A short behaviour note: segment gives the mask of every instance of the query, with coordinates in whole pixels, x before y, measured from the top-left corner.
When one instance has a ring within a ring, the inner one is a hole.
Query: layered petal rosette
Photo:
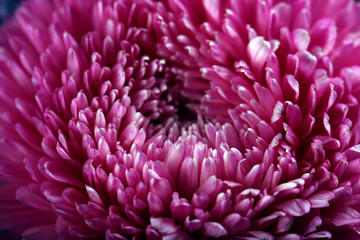
[[[244,1],[224,0],[76,0],[28,0],[22,4],[12,20],[2,27],[0,34],[0,180],[0,229],[7,229],[3,238],[47,239],[359,239],[360,215],[360,108],[360,5],[351,0],[301,0],[287,1],[265,0]]]

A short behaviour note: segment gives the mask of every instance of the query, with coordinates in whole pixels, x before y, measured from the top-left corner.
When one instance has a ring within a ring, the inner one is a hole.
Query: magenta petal
[[[16,192],[16,198],[23,204],[30,207],[37,209],[45,210],[46,211],[51,209],[49,205],[41,195],[38,195],[38,193],[32,191],[31,186],[27,186],[29,187],[19,187]],[[38,188],[39,194],[40,192],[39,185],[35,187]]]
[[[41,167],[41,171],[43,171],[44,175],[53,180],[71,185],[79,187],[83,187],[84,185],[80,180],[78,177],[74,176],[68,168],[52,160],[43,158],[43,160],[40,166]]]
[[[90,202],[88,202],[90,203],[77,205],[76,209],[86,220],[90,220],[94,218],[104,218],[107,214],[105,210],[100,206],[97,204]]]
[[[155,216],[160,216],[165,213],[165,209],[162,201],[158,196],[153,194],[150,192],[149,191],[147,198],[148,203],[149,207],[149,211],[151,215],[157,217]]]
[[[3,229],[9,229],[13,232],[18,233],[24,232],[25,230],[34,226],[40,226],[47,225],[54,222],[56,218],[56,216],[54,213],[41,211],[41,212],[35,210],[31,208],[22,208],[21,210],[22,214],[20,215],[16,212],[2,212],[0,215],[0,227]]]
[[[128,186],[135,188],[136,186],[140,181],[140,174],[135,169],[131,168],[131,169],[128,170],[128,168],[125,172],[126,179],[128,184]]]
[[[337,226],[341,226],[349,224],[359,224],[360,222],[360,213],[355,209],[351,207],[343,207],[341,210],[341,212],[335,212],[331,214],[330,215],[328,218],[333,224]]]
[[[221,192],[223,193],[218,194],[216,201],[211,211],[210,212],[213,218],[218,219],[222,218],[227,211],[229,211],[232,205],[232,201],[229,196],[229,192],[225,193]]]
[[[100,205],[103,205],[103,203],[100,196],[99,195],[96,191],[95,189],[91,188],[91,187],[86,185],[86,190],[89,197],[91,201]]]
[[[68,67],[71,71],[75,73],[79,73],[83,71],[87,66],[87,61],[86,61],[82,51],[77,47],[73,47],[69,49],[67,57]]]
[[[24,160],[23,161],[26,169],[29,173],[32,179],[37,182],[41,182],[44,178],[44,176],[42,176],[38,168],[37,167],[36,161],[32,160],[34,159],[24,158]]]
[[[202,193],[198,195],[197,193],[194,193],[193,198],[192,196],[191,204],[194,208],[198,208],[205,209],[207,208],[210,202],[210,198],[208,194]]]
[[[215,197],[223,187],[223,182],[219,179],[216,178],[216,176],[211,176],[211,177],[207,179],[207,181],[200,186],[197,190],[196,192],[197,194],[201,194],[201,193],[209,195],[213,197]]]
[[[95,238],[101,236],[101,234],[100,232],[96,232],[92,229],[91,228],[86,226],[87,225],[79,224],[71,224],[73,225],[69,225],[69,230],[72,235],[76,237],[85,238]]]
[[[170,184],[167,179],[163,178],[159,179],[152,178],[150,181],[150,190],[155,194],[161,198],[165,204],[169,204],[171,199],[172,191]]]
[[[310,202],[304,199],[292,199],[277,205],[276,208],[277,208],[292,216],[298,217],[307,214],[310,210]]]
[[[148,225],[148,227],[146,229],[146,236],[148,239],[161,240],[162,238],[162,237],[155,229],[150,226],[152,225]]]
[[[241,153],[237,151],[233,150],[231,151],[229,151],[225,152],[224,157],[223,155],[224,160],[225,172],[228,178],[228,179],[235,180],[236,178],[236,171],[238,163],[242,157]]]
[[[64,187],[59,186],[52,181],[44,181],[41,185],[41,190],[45,198],[51,202],[57,202],[62,200],[62,199],[61,195],[64,189],[62,188]]]
[[[262,231],[249,231],[249,233],[255,237],[257,239],[272,240],[274,239],[274,236],[272,234]]]
[[[220,223],[214,222],[205,222],[203,226],[203,233],[205,237],[210,237],[219,238],[227,235],[228,234],[226,230]]]
[[[168,218],[158,217],[160,218],[150,218],[150,222],[153,228],[157,230],[162,236],[171,234],[177,232],[180,228],[180,226],[176,225],[172,219]]]
[[[54,224],[50,224],[52,225],[46,225],[34,227],[29,228],[22,233],[22,236],[26,239],[38,239],[43,238],[51,240],[54,239],[54,240],[57,239],[57,234],[54,230],[55,227]]]
[[[121,206],[125,206],[127,203],[131,202],[135,194],[134,189],[130,187],[128,187],[124,190],[118,189],[117,194],[118,202]]]
[[[301,125],[301,123],[303,119],[301,111],[299,106],[291,103],[289,103],[286,109],[286,118],[289,125],[293,130],[298,130]]]
[[[283,233],[289,231],[291,227],[294,223],[294,220],[292,216],[286,215],[284,216],[280,216],[279,218],[277,227],[276,232],[279,233]],[[296,240],[296,236],[294,236],[295,238]]]
[[[295,240],[299,240],[303,239],[302,236],[298,235],[299,234],[289,233],[291,234],[287,234],[283,235],[277,239],[284,240],[290,240],[288,239]]]
[[[163,237],[163,240],[192,240],[193,238],[188,235],[188,234],[183,231],[178,231],[174,233]]]
[[[312,45],[322,47],[325,55],[326,55],[331,51],[334,46],[336,42],[337,34],[336,26],[334,22],[329,19],[324,19],[319,21],[314,25],[314,26],[311,31]]]
[[[310,41],[310,36],[308,32],[305,29],[297,28],[292,33],[293,42],[295,46],[296,49],[300,51],[302,50],[306,50],[308,48]]]
[[[181,224],[185,221],[184,220],[190,216],[191,216],[192,212],[192,206],[188,203],[186,199],[182,199],[174,198],[172,202],[171,203],[170,208],[173,219]]]
[[[317,58],[313,55],[307,51],[301,51],[296,54],[296,55],[299,59],[299,70],[307,77],[311,77],[314,72],[317,62]]]
[[[221,17],[219,13],[223,11],[221,11],[222,9],[221,2],[218,0],[204,0],[203,3],[205,11],[208,16],[209,20],[215,22],[213,23],[219,24],[220,22],[220,17]]]
[[[124,186],[120,180],[116,177],[114,177],[112,173],[110,173],[108,178],[107,179],[106,189],[108,194],[113,202],[116,202],[117,196],[116,192],[117,194],[118,189],[124,190]]]
[[[196,219],[190,220],[189,217],[187,217],[184,223],[184,225],[185,229],[191,233],[197,231],[203,224],[203,223],[200,219]]]
[[[217,171],[216,168],[217,167],[215,162],[214,159],[210,158],[207,158],[203,159],[201,168],[200,179],[200,184],[202,184],[210,177],[216,174]]]
[[[245,185],[250,187],[251,186],[255,186],[255,187],[261,184],[263,176],[264,176],[264,164],[258,164],[251,168],[251,169],[245,177],[244,182]]]
[[[298,101],[299,96],[300,92],[300,87],[299,83],[295,78],[293,75],[285,75],[284,79],[283,80],[283,84],[284,92],[285,96],[289,97],[291,99],[295,99],[293,100]]]
[[[274,111],[273,109],[273,114],[271,118],[271,123],[275,123],[279,121],[283,116],[284,106],[281,102],[278,101],[275,106]]]
[[[166,157],[165,158],[165,162],[169,165],[169,169],[172,176],[176,177],[179,170],[181,164],[181,160],[182,160],[185,153],[185,145],[183,142],[179,141],[178,141],[171,147]]]
[[[20,137],[24,139],[24,141],[33,146],[35,150],[38,150],[40,146],[39,142],[41,141],[40,136],[38,136],[38,134],[31,129],[29,129],[29,127],[24,125],[20,123],[15,124],[15,128]]]
[[[225,228],[229,234],[234,235],[238,234],[245,230],[249,228],[251,224],[249,220],[249,219],[241,217],[241,215],[236,213],[231,213],[233,214],[230,214],[223,219],[221,223]]]
[[[120,235],[121,234],[113,233],[111,232],[109,228],[106,232],[106,239],[111,240],[126,240],[126,238]]]
[[[252,67],[256,70],[254,71],[259,71],[263,66],[267,60],[269,55],[271,51],[271,44],[265,40],[264,39],[263,37],[256,37],[249,42],[247,49],[247,53],[250,59]]]
[[[356,145],[346,150],[345,153],[346,156],[349,161],[353,160],[357,158],[360,158],[360,144],[358,145]]]
[[[74,204],[79,204],[87,202],[88,199],[87,198],[85,193],[81,192],[78,190],[74,188],[68,188],[64,190],[63,190],[62,194],[61,194],[64,199],[65,200],[71,204],[76,203]]]
[[[276,211],[270,215],[257,219],[253,224],[259,228],[264,228],[277,220],[281,217],[287,214],[284,214],[286,213],[280,211]]]
[[[326,231],[319,231],[321,232],[317,232],[307,235],[306,239],[332,239],[332,234],[330,232]]]
[[[179,180],[180,184],[179,188],[181,193],[188,197],[190,197],[195,190],[197,189],[198,185],[199,178],[198,173],[198,165],[195,159],[189,157],[184,160],[180,169]],[[190,172],[189,169],[193,169]]]

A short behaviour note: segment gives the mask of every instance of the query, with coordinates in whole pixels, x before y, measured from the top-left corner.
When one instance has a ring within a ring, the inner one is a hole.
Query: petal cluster
[[[8,229],[7,238],[19,236],[25,239],[328,239],[358,239],[360,223],[360,110],[359,106],[360,94],[360,5],[351,0],[297,0],[291,1],[269,0],[242,1],[226,0],[85,0],[30,0],[23,3],[13,19],[0,29],[0,180],[0,229]]]

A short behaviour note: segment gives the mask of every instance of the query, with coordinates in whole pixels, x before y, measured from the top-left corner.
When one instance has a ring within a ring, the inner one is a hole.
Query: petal
[[[219,238],[228,235],[227,231],[226,230],[220,223],[214,222],[205,222],[203,226],[203,234],[205,238],[209,238],[213,237],[214,238]]]
[[[86,185],[86,190],[89,197],[91,201],[95,203],[100,205],[104,205],[102,201],[100,196],[95,189],[90,187],[91,186]]]
[[[277,205],[275,207],[292,216],[293,216],[297,217],[302,216],[308,213],[309,213],[311,206],[309,201],[304,199],[292,199]]]
[[[225,217],[221,222],[222,226],[224,226],[227,231],[229,235],[235,235],[240,233],[249,228],[251,224],[249,220],[249,219],[242,217],[240,214],[236,213],[232,213]]]
[[[80,179],[76,173],[73,173],[73,171],[59,162],[53,161],[44,157],[39,162],[39,167],[43,174],[49,178],[49,179],[68,184],[74,186],[82,188],[84,187],[84,184]]]
[[[172,176],[173,176],[175,180],[177,176],[180,168],[180,166],[184,156],[186,148],[185,147],[185,143],[184,143],[181,141],[177,141],[170,149],[164,160],[164,161],[169,167],[170,172]]]
[[[221,22],[221,17],[219,13],[222,12],[222,6],[221,1],[217,0],[203,0],[203,3],[205,11],[209,20],[209,22],[212,22],[216,24],[220,24]]]
[[[305,29],[297,28],[298,29],[294,29],[292,33],[292,37],[293,43],[295,47],[298,51],[305,50],[307,50],[308,47],[310,42],[310,37],[309,33]]]
[[[247,53],[250,59],[251,64],[254,69],[255,72],[260,71],[264,65],[268,58],[271,52],[271,44],[262,37],[256,37],[250,41],[247,47]]]
[[[165,218],[161,217],[157,218],[151,217],[150,220],[151,226],[159,232],[162,236],[171,234],[177,232],[180,228],[180,226],[176,225],[173,220],[169,218]]]
[[[170,208],[173,219],[175,219],[175,221],[181,224],[182,224],[187,217],[191,216],[192,212],[192,207],[188,202],[186,199],[182,198],[183,199],[174,198],[172,202],[171,203]]]
[[[56,233],[54,224],[50,224],[52,225],[45,225],[33,227],[31,227],[27,229],[22,233],[22,237],[25,239],[43,239],[54,240],[58,239],[57,233]]]
[[[299,69],[300,71],[306,78],[311,79],[310,77],[312,76],[316,67],[317,63],[317,58],[309,52],[307,51],[301,51],[296,54],[296,55],[299,59]]]
[[[192,240],[193,238],[189,236],[186,232],[182,231],[178,231],[174,233],[163,237],[163,240]]]
[[[179,185],[180,193],[187,197],[191,197],[197,188],[198,186],[199,177],[198,170],[198,164],[194,158],[187,157],[182,164],[181,169],[180,167],[179,181]]]
[[[202,162],[200,177],[200,184],[202,184],[210,177],[214,175],[216,175],[217,171],[217,167],[214,159],[212,158],[205,158]]]
[[[167,205],[170,203],[172,192],[173,192],[171,187],[170,184],[167,179],[163,178],[158,179],[152,178],[150,181],[150,190],[155,194],[162,200],[165,205]]]
[[[151,192],[149,192],[147,198],[148,203],[149,207],[149,211],[151,215],[157,217],[155,216],[160,216],[166,213],[162,200],[158,197],[160,196],[155,195]]]
[[[16,192],[16,199],[26,206],[28,206],[36,209],[43,210],[47,211],[51,209],[48,202],[43,199],[43,196],[39,195],[31,190],[31,185],[27,186],[29,187],[19,187]],[[39,186],[35,186],[38,188],[39,188]],[[37,190],[40,192],[40,189]]]

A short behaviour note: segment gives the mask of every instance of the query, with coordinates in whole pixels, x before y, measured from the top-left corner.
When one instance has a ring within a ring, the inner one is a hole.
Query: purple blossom
[[[360,215],[360,57],[360,4],[349,0],[255,0],[251,1],[217,0],[28,0],[23,3],[13,18],[0,29],[0,181],[0,229],[8,229],[4,238],[45,239],[294,239],[359,239]]]

